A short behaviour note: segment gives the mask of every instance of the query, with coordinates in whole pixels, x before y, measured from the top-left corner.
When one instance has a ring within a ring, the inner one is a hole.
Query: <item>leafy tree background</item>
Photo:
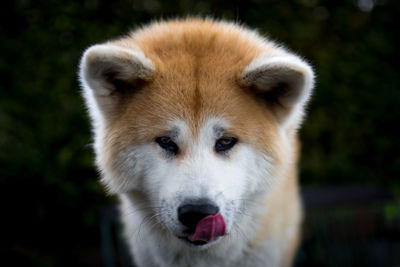
[[[169,18],[188,14],[205,15],[243,22],[287,46],[307,59],[315,68],[317,75],[316,90],[309,108],[309,114],[301,133],[303,152],[300,166],[302,185],[345,184],[359,184],[383,187],[396,193],[400,192],[400,141],[399,118],[400,114],[399,65],[399,31],[397,26],[400,2],[393,0],[365,0],[345,1],[299,0],[295,1],[265,0],[238,1],[212,0],[207,1],[171,0],[65,1],[17,0],[4,2],[0,11],[0,49],[2,53],[0,59],[0,173],[3,231],[0,243],[6,258],[13,260],[13,266],[55,266],[100,265],[99,246],[99,216],[101,208],[115,200],[105,196],[103,188],[97,182],[98,175],[94,169],[89,125],[83,102],[80,96],[77,68],[81,54],[89,45],[117,37],[144,23],[160,18]]]

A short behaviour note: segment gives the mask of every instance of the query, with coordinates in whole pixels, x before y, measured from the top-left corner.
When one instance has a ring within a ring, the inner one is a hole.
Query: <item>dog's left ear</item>
[[[284,55],[271,57],[260,56],[256,58],[248,65],[240,76],[240,80],[242,84],[255,90],[256,95],[263,98],[266,102],[267,106],[271,109],[279,123],[285,128],[290,128],[295,129],[299,127],[304,113],[304,107],[310,97],[314,82],[314,74],[312,68],[306,63],[298,57],[293,55]]]

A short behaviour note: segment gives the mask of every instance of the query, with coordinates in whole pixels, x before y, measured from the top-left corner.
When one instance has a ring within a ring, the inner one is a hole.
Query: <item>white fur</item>
[[[139,266],[210,266],[264,266],[263,262],[273,262],[278,260],[281,255],[272,252],[277,249],[272,249],[270,253],[262,256],[249,254],[248,239],[253,238],[253,232],[256,227],[252,221],[259,216],[257,207],[263,200],[260,193],[268,192],[275,179],[272,159],[245,144],[238,143],[228,156],[217,155],[213,150],[216,139],[220,137],[214,128],[228,128],[230,123],[220,118],[210,118],[201,128],[198,140],[194,139],[185,123],[181,121],[173,123],[171,128],[178,128],[177,143],[181,145],[186,144],[187,155],[178,163],[163,156],[158,145],[149,145],[144,148],[132,147],[121,153],[121,157],[134,156],[134,160],[125,162],[123,174],[129,181],[138,176],[135,170],[140,165],[140,169],[145,170],[143,174],[143,184],[134,186],[127,184],[121,197],[125,224],[129,226],[126,230],[132,247],[135,260]],[[177,209],[184,199],[195,197],[208,197],[218,205],[227,225],[227,235],[202,247],[191,246],[178,238],[182,233],[183,229],[177,218]],[[136,186],[138,190],[145,192],[145,197],[141,198],[135,190]],[[134,193],[130,193],[127,189],[131,189]],[[271,245],[276,246],[275,240]]]

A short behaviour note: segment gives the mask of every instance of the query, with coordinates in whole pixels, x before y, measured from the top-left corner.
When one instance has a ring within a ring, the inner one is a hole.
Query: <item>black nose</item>
[[[185,201],[178,209],[178,218],[181,223],[185,226],[192,230],[196,228],[197,223],[207,216],[216,214],[219,212],[219,208],[212,202],[208,199],[200,199],[196,200]]]

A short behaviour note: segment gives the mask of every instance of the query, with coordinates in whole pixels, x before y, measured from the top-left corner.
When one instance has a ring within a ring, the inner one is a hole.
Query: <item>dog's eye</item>
[[[223,137],[219,139],[216,142],[215,146],[215,150],[218,152],[223,152],[228,150],[232,148],[237,142],[237,138],[231,137]]]
[[[160,147],[167,151],[176,155],[178,153],[179,149],[177,145],[172,141],[170,137],[162,136],[164,137],[158,137],[155,139],[155,143],[156,141]]]

